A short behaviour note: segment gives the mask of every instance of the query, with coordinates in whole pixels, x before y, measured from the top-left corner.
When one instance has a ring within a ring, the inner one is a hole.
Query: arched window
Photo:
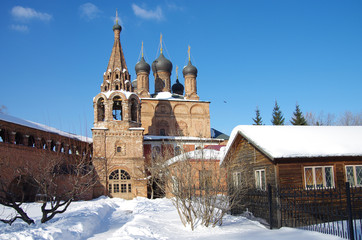
[[[118,79],[118,76],[120,75],[116,74],[116,79]]]
[[[4,129],[0,129],[0,142],[5,142],[5,130]]]
[[[45,150],[46,148],[47,150],[47,145],[45,140],[43,139],[41,139],[41,148]]]
[[[56,146],[53,140],[51,140],[50,145],[50,150],[54,152],[56,152]]]
[[[113,110],[112,112],[113,116],[113,120],[123,120],[122,117],[122,101],[120,97],[118,96],[117,96],[113,98]]]
[[[116,90],[119,90],[119,86],[117,84],[116,86]]]
[[[138,120],[138,103],[136,99],[132,98],[131,103],[131,121],[137,122]]]
[[[105,115],[104,100],[103,98],[99,98],[97,102],[97,120],[100,121],[104,121]]]
[[[32,147],[36,147],[35,140],[33,136],[29,136],[28,141],[28,146]]]
[[[62,143],[60,147],[60,152],[63,153],[65,152],[65,149],[63,143]]]
[[[19,145],[23,145],[23,135],[21,133],[17,132],[15,136],[15,144]]]
[[[155,159],[161,155],[161,150],[160,146],[153,146],[152,149],[152,159]]]
[[[174,155],[177,156],[181,154],[182,152],[182,148],[180,146],[176,146],[174,150]]]
[[[114,197],[120,197],[128,199],[132,197],[131,195],[132,189],[131,182],[131,178],[128,172],[124,170],[118,169],[114,171],[109,175],[109,181],[108,190],[110,195]]]

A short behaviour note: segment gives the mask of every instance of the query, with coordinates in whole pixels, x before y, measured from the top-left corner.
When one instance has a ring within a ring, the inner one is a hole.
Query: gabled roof
[[[9,115],[2,113],[0,113],[0,120],[31,128],[35,129],[60,135],[66,137],[90,143],[92,143],[92,138],[87,137],[71,133],[68,133],[49,126],[48,126],[38,123],[22,119]]]
[[[259,150],[268,156],[272,160],[279,158],[325,157],[354,156],[362,156],[362,126],[273,126],[239,125],[233,129],[230,139],[226,148],[225,156],[239,134]]]

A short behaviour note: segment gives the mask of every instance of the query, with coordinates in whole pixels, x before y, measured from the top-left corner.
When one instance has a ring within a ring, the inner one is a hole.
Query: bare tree
[[[29,224],[34,223],[34,220],[29,217],[23,207],[23,203],[27,201],[35,201],[42,202],[41,207],[42,216],[41,223],[44,223],[50,220],[57,214],[64,213],[70,205],[72,201],[85,197],[85,196],[93,186],[95,182],[93,178],[94,174],[93,167],[91,163],[90,154],[91,149],[89,145],[86,149],[79,149],[75,148],[71,154],[60,152],[52,152],[48,150],[38,149],[33,150],[38,152],[39,157],[38,161],[25,161],[20,165],[15,166],[5,159],[1,159],[0,188],[0,204],[14,209],[17,214],[13,216],[8,216],[1,221],[11,224],[17,219],[21,219]],[[8,181],[15,176],[19,176],[10,182]],[[14,169],[10,172],[6,172],[8,169]]]
[[[166,161],[163,167],[164,171],[163,175],[165,180],[165,191],[169,197],[172,197],[173,203],[177,210],[181,220],[184,226],[190,226],[192,230],[198,225],[207,226],[205,227],[221,225],[223,216],[240,200],[234,196],[241,193],[238,191],[229,191],[226,181],[226,174],[225,169],[220,168],[218,157],[214,154],[218,151],[207,149],[200,149],[192,152],[185,152],[182,154]]]
[[[26,200],[26,193],[20,188],[16,193],[14,190],[14,185],[20,185],[23,179],[20,177],[14,180],[12,185],[9,176],[16,174],[17,176],[20,172],[19,169],[15,169],[12,165],[10,160],[6,157],[2,156],[0,159],[0,205],[11,208],[15,211],[8,215],[0,217],[0,221],[11,225],[15,220],[20,219],[30,225],[30,224],[34,223],[34,220],[30,218],[26,212],[23,208],[23,204]]]
[[[361,126],[362,124],[362,112],[358,113],[355,113],[355,114],[350,111],[345,111],[340,117],[338,123],[338,125],[347,126]]]
[[[329,112],[326,116],[323,111],[318,114],[312,112],[308,112],[305,114],[305,118],[307,122],[308,125],[313,126],[323,126],[321,125],[328,126],[335,125],[335,115],[330,113]]]

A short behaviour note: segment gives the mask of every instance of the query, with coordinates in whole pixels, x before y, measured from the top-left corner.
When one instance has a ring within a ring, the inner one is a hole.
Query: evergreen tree
[[[302,113],[298,104],[296,104],[296,109],[294,113],[292,114],[295,116],[293,116],[291,121],[290,122],[294,125],[307,125],[307,122],[305,118]]]
[[[285,120],[278,104],[277,105],[277,101],[275,101],[275,106],[273,110],[272,119],[271,121],[273,125],[284,125],[284,120]]]
[[[261,116],[260,115],[260,111],[258,107],[256,109],[256,116],[257,117],[253,118],[254,124],[252,125],[263,125]]]

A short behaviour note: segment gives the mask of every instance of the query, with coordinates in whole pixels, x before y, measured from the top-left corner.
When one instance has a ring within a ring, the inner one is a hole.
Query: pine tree
[[[257,117],[253,118],[254,124],[252,125],[263,125],[261,116],[260,115],[260,111],[258,107],[256,109],[256,116]]]
[[[296,104],[296,109],[294,113],[292,114],[295,116],[293,116],[291,121],[290,122],[294,125],[307,125],[307,122],[305,118],[302,113],[298,104]]]
[[[284,120],[285,120],[278,104],[277,105],[277,101],[275,101],[275,108],[274,106],[272,117],[273,117],[271,121],[273,125],[284,125]]]

